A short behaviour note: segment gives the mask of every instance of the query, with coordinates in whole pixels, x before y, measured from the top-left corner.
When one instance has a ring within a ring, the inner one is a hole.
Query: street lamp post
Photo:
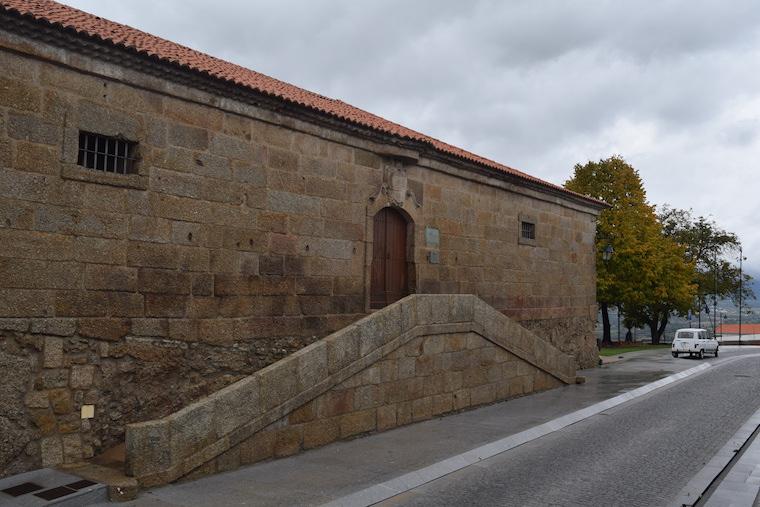
[[[743,252],[741,245],[740,246],[740,254],[739,258],[740,264],[739,269],[740,267],[739,294],[739,345],[741,345],[742,331],[742,304],[743,276],[742,272]]]
[[[602,312],[603,326],[603,335],[602,344],[607,338],[611,344],[610,327],[609,317],[608,310],[608,302],[605,301],[600,303]],[[612,245],[608,243],[602,252],[602,259],[605,264],[610,260],[614,252]]]

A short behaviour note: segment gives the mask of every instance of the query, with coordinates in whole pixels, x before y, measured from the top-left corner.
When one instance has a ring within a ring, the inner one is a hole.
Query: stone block
[[[305,404],[295,410],[288,415],[288,424],[292,425],[306,423],[314,420],[317,415],[317,404],[315,400],[313,400]]]
[[[402,357],[397,360],[398,370],[398,379],[405,379],[410,378],[415,376],[416,362],[416,357]]]
[[[200,402],[190,405],[166,418],[170,428],[170,445],[172,460],[175,462],[196,454],[217,441],[219,437],[215,423],[215,416],[214,405],[202,399]],[[162,445],[166,445],[165,441]]]
[[[324,340],[327,347],[328,370],[330,374],[335,373],[348,366],[359,358],[359,344],[361,337],[360,328],[356,326],[349,326],[329,336]]]
[[[370,408],[374,408],[381,404],[383,400],[380,389],[377,385],[370,384],[356,387],[354,391],[354,404],[353,406],[354,410],[362,410]]]
[[[214,416],[214,423],[218,435],[225,435],[251,421],[262,412],[259,377],[254,375],[245,378],[215,393],[207,399],[213,404]]]
[[[50,146],[18,141],[16,144],[16,156],[14,165],[14,169],[56,176],[60,170],[60,164],[58,156],[55,149]]]
[[[131,241],[127,247],[127,264],[131,266],[176,269],[179,265],[179,260],[178,249],[176,245],[167,244],[151,243]]]
[[[340,437],[340,427],[336,419],[324,419],[322,420],[315,420],[308,423],[303,426],[303,449],[309,449],[325,445],[334,441]]]
[[[4,287],[9,288],[68,289],[78,288],[81,280],[82,267],[79,263],[65,262],[57,262],[12,258],[0,259],[0,278],[3,282]]]
[[[297,361],[297,367],[298,389],[302,391],[306,390],[320,383],[328,378],[327,344],[323,341],[318,341],[296,352],[292,355]]]
[[[143,293],[172,294],[187,295],[191,293],[192,281],[192,276],[188,273],[172,270],[145,268],[140,268],[138,275],[138,290]]]
[[[54,413],[59,415],[71,413],[73,409],[73,402],[70,391],[65,388],[56,388],[48,391],[48,396],[51,408],[52,408]]]
[[[107,107],[97,103],[87,100],[80,100],[77,105],[76,112],[76,121],[79,128],[86,131],[95,132],[109,136],[120,136],[135,141],[141,138],[142,130],[137,116],[127,112]]]
[[[93,384],[95,372],[95,366],[91,365],[75,365],[71,367],[70,382],[70,386],[75,389],[85,389],[90,388]]]
[[[376,409],[368,409],[349,413],[342,416],[339,419],[340,432],[341,438],[347,438],[359,434],[376,430]]]
[[[29,414],[30,418],[34,425],[38,428],[41,435],[53,435],[59,433],[57,422],[57,416],[53,414],[52,410],[47,409],[43,410],[35,409],[30,409]],[[47,393],[44,394],[47,398]]]
[[[496,400],[496,390],[494,384],[477,385],[470,389],[470,402],[472,406],[481,405],[491,403]]]
[[[125,471],[127,475],[140,478],[167,470],[172,465],[170,441],[171,429],[169,423],[163,420],[127,425],[125,438],[126,458]]]
[[[166,319],[156,318],[139,318],[137,319],[131,319],[131,324],[130,333],[137,336],[141,336],[164,337],[168,336],[168,322]]]
[[[237,446],[219,455],[216,459],[216,472],[219,473],[236,469],[241,465],[240,454],[240,448]]]
[[[445,344],[445,336],[435,335],[426,337],[423,343],[423,353],[430,356],[438,354],[444,352]]]
[[[377,407],[377,430],[380,431],[391,429],[397,426],[397,420],[396,405],[384,405]]]
[[[432,396],[431,401],[431,412],[432,416],[436,416],[450,412],[453,410],[453,393],[444,393]]]
[[[199,151],[207,149],[209,145],[209,138],[207,130],[200,128],[177,124],[170,124],[169,129],[168,142],[173,145]]]
[[[364,356],[401,335],[401,305],[394,304],[377,311],[369,316],[356,323],[356,325],[360,330],[360,356]]]
[[[300,195],[295,193],[285,192],[270,190],[267,194],[267,209],[271,211],[299,215],[319,217],[320,213],[320,200],[316,197]]]
[[[44,318],[40,319],[31,319],[29,331],[33,334],[60,336],[64,337],[73,335],[76,331],[76,319],[58,318]]]
[[[276,431],[276,436],[275,440],[274,453],[275,457],[285,457],[295,454],[300,451],[303,439],[303,429],[301,425],[296,426],[287,426]]]
[[[453,392],[453,406],[454,410],[461,410],[470,406],[470,393],[469,389],[461,389]]]
[[[100,290],[123,291],[133,292],[137,290],[137,269],[120,266],[114,266],[98,264],[91,264],[86,266],[85,273],[85,288],[92,290]]]
[[[46,122],[41,118],[34,115],[10,112],[8,118],[6,129],[8,136],[13,139],[27,141],[40,144],[55,145],[59,144],[62,137],[62,130],[57,126],[51,123]]]
[[[85,337],[93,338],[111,341],[116,341],[121,339],[129,333],[131,325],[129,319],[119,318],[81,318],[78,322],[78,333]]]
[[[432,397],[425,397],[412,400],[412,419],[414,422],[428,419],[432,417]]]
[[[68,385],[69,375],[69,369],[59,368],[57,369],[46,369],[40,372],[35,382],[35,388],[39,390],[65,387]]]
[[[39,111],[42,96],[41,91],[38,87],[34,86],[28,81],[24,82],[4,77],[0,79],[0,105],[26,111]]]
[[[260,380],[261,384],[261,396],[264,410],[269,410],[285,402],[295,396],[299,393],[298,361],[297,357],[289,356],[263,369],[256,373]]]
[[[254,148],[249,141],[219,133],[215,133],[211,141],[210,148],[210,153],[230,159],[247,160],[255,159]]]
[[[404,333],[414,328],[417,324],[417,306],[418,296],[414,296],[406,297],[399,302],[401,309],[401,332]]]
[[[412,401],[407,401],[397,404],[397,424],[400,426],[412,423]]]
[[[324,419],[349,413],[353,410],[354,402],[354,389],[341,389],[328,391],[318,398],[317,403],[317,407],[319,417]]]
[[[371,152],[359,149],[354,149],[354,161],[356,164],[374,168],[379,170],[382,166],[382,159],[377,155]]]
[[[178,318],[185,317],[189,301],[189,297],[180,295],[150,294],[145,294],[145,317],[163,317]]]
[[[64,462],[63,447],[60,436],[49,436],[41,439],[40,442],[41,462],[43,467],[50,467],[58,465]]]
[[[48,393],[44,391],[31,390],[26,394],[25,399],[25,405],[29,408],[47,408],[50,406]]]
[[[274,454],[276,432],[270,430],[260,432],[243,442],[240,446],[240,459],[242,464],[249,464],[271,458]]]
[[[64,458],[64,462],[69,463],[80,461],[82,458],[82,440],[81,435],[77,433],[67,434],[62,436],[62,445]]]
[[[43,354],[43,366],[46,368],[59,368],[63,366],[63,360],[64,356],[63,351],[63,341],[61,338],[53,337],[46,337],[44,341]]]
[[[192,319],[168,319],[169,329],[168,338],[175,340],[179,340],[189,342],[197,341],[197,321]]]

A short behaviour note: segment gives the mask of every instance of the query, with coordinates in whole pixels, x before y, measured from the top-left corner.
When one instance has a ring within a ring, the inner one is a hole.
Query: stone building
[[[125,26],[46,0],[0,0],[0,372],[0,475],[86,458],[123,440],[126,424],[165,416],[409,294],[474,294],[588,368],[596,362],[594,221],[603,204],[424,135],[341,102],[296,87]]]

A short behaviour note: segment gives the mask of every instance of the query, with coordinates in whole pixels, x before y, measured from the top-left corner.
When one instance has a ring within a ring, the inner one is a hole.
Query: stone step
[[[108,490],[105,484],[93,481],[55,469],[44,468],[0,479],[0,505],[12,507],[40,507],[45,506],[68,507],[75,507],[84,506],[108,500]]]

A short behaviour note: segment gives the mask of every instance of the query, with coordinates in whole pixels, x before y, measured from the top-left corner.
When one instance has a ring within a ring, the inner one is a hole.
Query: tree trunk
[[[657,339],[656,344],[659,344],[663,335],[669,320],[669,316],[667,313],[662,316],[662,321],[661,319],[660,325],[657,331]]]
[[[654,318],[646,320],[648,325],[649,325],[652,344],[659,344],[658,327],[658,319],[656,315]]]
[[[611,331],[609,315],[608,308],[608,303],[601,303],[601,308],[603,328],[603,333],[602,346],[611,346]]]

